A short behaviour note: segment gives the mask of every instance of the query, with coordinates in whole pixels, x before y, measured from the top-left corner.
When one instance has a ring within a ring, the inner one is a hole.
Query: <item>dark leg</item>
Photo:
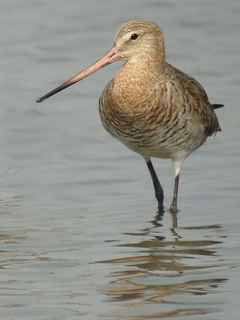
[[[173,198],[171,206],[169,210],[171,213],[175,213],[179,210],[177,208],[177,203],[178,191],[179,179],[180,175],[178,174],[175,178],[174,191]]]
[[[172,203],[169,210],[172,213],[177,213],[178,209],[177,210],[177,205],[178,191],[179,181],[180,173],[182,164],[185,158],[179,160],[172,160],[174,171],[175,180],[174,187],[174,191]]]
[[[162,187],[159,181],[153,166],[151,160],[149,159],[150,160],[146,160],[147,165],[152,178],[153,183],[155,192],[155,196],[158,202],[158,211],[159,213],[163,213],[164,211],[163,206],[164,196],[164,192]]]

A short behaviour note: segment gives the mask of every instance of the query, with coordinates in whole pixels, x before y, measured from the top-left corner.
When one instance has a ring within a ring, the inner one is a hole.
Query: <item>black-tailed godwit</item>
[[[221,130],[214,109],[223,106],[219,104],[214,105],[210,103],[203,87],[194,79],[166,62],[164,42],[162,31],[156,23],[145,20],[134,20],[123,25],[116,34],[113,47],[105,56],[89,67],[47,94],[38,99],[37,102],[41,102],[60,91],[70,86],[100,69],[117,60],[124,60],[125,64],[121,67],[114,78],[108,83],[99,100],[99,112],[104,128],[113,136],[133,151],[140,154],[145,160],[152,178],[156,198],[158,202],[158,209],[160,213],[164,211],[164,193],[151,161],[151,157],[171,159],[173,164],[175,179],[173,198],[170,208],[170,212],[177,212],[177,204],[179,177],[182,164],[186,157],[203,144],[208,137]]]

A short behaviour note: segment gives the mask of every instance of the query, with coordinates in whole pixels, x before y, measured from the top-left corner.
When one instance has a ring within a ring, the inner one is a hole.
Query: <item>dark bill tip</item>
[[[36,103],[40,103],[44,101],[46,98],[40,97],[42,98],[38,98],[36,101]]]

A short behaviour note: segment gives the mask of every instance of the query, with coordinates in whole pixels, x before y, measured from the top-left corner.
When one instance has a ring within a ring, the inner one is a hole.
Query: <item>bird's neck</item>
[[[148,61],[130,60],[123,65],[119,70],[116,75],[112,83],[111,90],[111,96],[113,104],[120,109],[127,105],[134,109],[137,108],[144,103],[149,104],[156,83],[159,76],[159,72],[161,72],[161,68],[157,65]],[[141,98],[144,97],[144,99]]]
[[[142,87],[154,82],[161,71],[165,67],[162,61],[153,60],[140,58],[127,61],[118,71],[115,78],[115,82],[125,86],[129,86],[132,87],[137,85]]]

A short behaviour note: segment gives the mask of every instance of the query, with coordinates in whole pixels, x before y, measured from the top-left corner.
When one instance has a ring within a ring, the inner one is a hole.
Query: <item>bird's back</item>
[[[179,108],[187,108],[192,117],[202,124],[204,127],[204,132],[206,136],[210,136],[216,132],[221,130],[217,117],[214,111],[214,105],[210,103],[207,95],[201,84],[196,80],[190,76],[186,74],[180,70],[167,63],[165,69],[163,72],[163,77],[170,80],[176,89],[177,93],[173,93],[178,97],[182,96],[184,101],[179,103]],[[221,105],[217,105],[218,107],[223,106]]]

